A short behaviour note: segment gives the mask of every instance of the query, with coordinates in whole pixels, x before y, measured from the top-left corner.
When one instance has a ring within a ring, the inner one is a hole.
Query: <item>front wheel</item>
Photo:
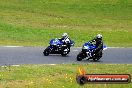
[[[83,58],[83,53],[81,51],[77,56],[77,61],[81,61]]]
[[[49,55],[49,48],[46,48],[43,53],[46,57],[47,56]]]

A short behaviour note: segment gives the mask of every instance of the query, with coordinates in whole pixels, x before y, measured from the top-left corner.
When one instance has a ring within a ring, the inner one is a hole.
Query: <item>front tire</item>
[[[45,55],[43,56],[48,56],[49,54],[49,50],[50,49],[46,48],[43,53]]]
[[[83,58],[83,53],[81,51],[77,56],[77,61],[81,61]]]

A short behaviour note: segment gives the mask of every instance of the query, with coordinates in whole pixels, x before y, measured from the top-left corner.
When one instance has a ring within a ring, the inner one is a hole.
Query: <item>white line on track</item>
[[[75,52],[80,50],[73,50],[71,51],[75,51]]]
[[[125,47],[107,47],[110,48],[127,48]],[[130,46],[130,48],[131,48],[131,47]]]
[[[55,64],[45,64],[48,65],[57,65]]]
[[[5,67],[12,66],[17,67],[21,65],[4,65],[0,67]]]
[[[23,46],[1,46],[4,47],[25,47]]]
[[[132,47],[106,47],[109,48],[132,48]],[[83,48],[81,47],[73,47],[76,48]]]
[[[21,65],[10,65],[12,66],[16,66],[17,67]]]

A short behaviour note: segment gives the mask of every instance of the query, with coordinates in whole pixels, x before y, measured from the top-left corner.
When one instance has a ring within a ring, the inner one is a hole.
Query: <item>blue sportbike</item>
[[[49,43],[50,45],[44,50],[43,54],[46,56],[48,56],[50,54],[61,54],[62,56],[66,56],[70,51],[70,47],[73,46],[74,46],[74,41],[70,40],[71,41],[66,43],[68,44],[63,44],[63,43],[60,39],[56,38],[57,39],[52,39]]]
[[[101,52],[106,49],[107,49],[106,45],[103,45],[103,50],[100,50],[99,52],[92,54],[93,50],[96,49],[95,43],[94,45],[92,42],[88,42],[84,44],[82,48],[82,50],[77,56],[77,61],[80,61],[85,58],[88,57],[88,60],[91,59],[95,60],[93,61],[98,61],[102,56],[103,53]]]

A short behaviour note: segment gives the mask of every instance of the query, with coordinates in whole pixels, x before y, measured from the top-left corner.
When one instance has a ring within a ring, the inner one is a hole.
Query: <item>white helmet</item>
[[[102,35],[101,34],[97,34],[97,36],[96,37],[101,39],[102,37]]]
[[[63,33],[62,36],[62,37],[66,38],[64,37],[68,37],[68,34],[67,33]]]

